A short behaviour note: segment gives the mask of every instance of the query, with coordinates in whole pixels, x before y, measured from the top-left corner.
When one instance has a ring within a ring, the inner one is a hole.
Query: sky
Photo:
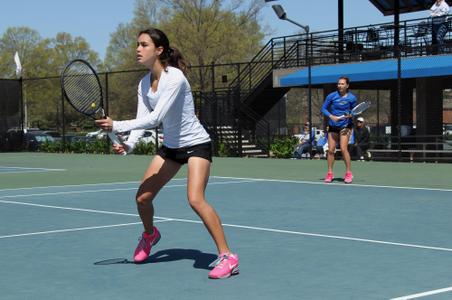
[[[21,0],[17,1],[3,0],[1,4],[0,17],[0,35],[2,35],[8,27],[17,27],[24,26],[37,30],[43,38],[54,38],[58,32],[67,32],[74,36],[80,36],[86,39],[94,51],[103,59],[110,40],[110,36],[117,28],[120,23],[126,23],[132,21],[135,0],[78,0],[74,1],[64,0]],[[260,23],[271,30],[264,43],[272,37],[295,34],[301,32],[301,28],[289,22],[278,19],[271,6],[275,4],[281,4],[287,13],[287,17],[303,25],[309,25],[311,32],[337,29],[337,0],[279,0],[267,3],[261,12]],[[384,16],[367,0],[344,0],[344,26],[349,27],[381,23],[394,21],[392,16]],[[427,17],[427,11],[401,15],[401,20]]]

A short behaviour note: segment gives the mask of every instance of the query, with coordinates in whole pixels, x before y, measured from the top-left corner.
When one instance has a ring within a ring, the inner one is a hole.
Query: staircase
[[[196,108],[196,112],[200,120],[214,141],[215,149],[216,153],[221,142],[230,150],[228,152],[234,156],[268,156],[269,151],[269,123],[265,120],[258,120],[256,113],[252,111],[241,103],[236,103],[231,91],[225,90],[213,92],[193,92],[197,103],[199,103]],[[260,136],[265,135],[264,139]]]
[[[298,36],[278,38],[271,39],[251,61],[240,72],[237,77],[233,80],[229,86],[230,90],[239,92],[240,101],[258,114],[261,118],[288,92],[289,88],[273,88],[273,70],[279,68],[287,68],[296,66],[300,66],[306,56],[305,53],[308,45],[306,43],[306,35],[298,35]]]
[[[208,130],[215,142],[217,152],[219,143],[224,143],[235,156],[268,156],[270,148],[270,124],[264,117],[275,104],[288,92],[289,88],[273,88],[273,70],[277,68],[287,68],[300,65],[303,61],[306,47],[306,35],[299,35],[295,36],[271,39],[245,67],[241,69],[226,89],[218,89],[208,92],[193,92],[198,105],[197,112],[201,121]]]
[[[254,144],[242,134],[241,136],[242,146],[242,156],[249,157],[266,157],[268,156],[261,148]],[[226,145],[231,145],[236,143],[238,133],[236,129],[232,126],[220,126],[215,129],[218,134],[221,138],[219,139]]]

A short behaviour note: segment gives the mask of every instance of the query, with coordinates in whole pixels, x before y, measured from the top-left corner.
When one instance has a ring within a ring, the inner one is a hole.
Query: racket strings
[[[97,77],[89,67],[81,63],[75,63],[65,70],[63,82],[63,87],[68,99],[77,110],[88,115],[94,115],[98,110],[102,108],[102,93],[100,84]]]
[[[370,102],[363,102],[361,103],[356,106],[355,107],[352,111],[353,114],[359,114],[363,112],[370,107]]]

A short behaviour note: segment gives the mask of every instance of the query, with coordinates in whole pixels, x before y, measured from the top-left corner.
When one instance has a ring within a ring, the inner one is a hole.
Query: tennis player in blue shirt
[[[326,98],[321,110],[324,115],[328,118],[328,125],[327,129],[328,135],[328,151],[327,156],[328,170],[324,182],[329,183],[334,179],[333,171],[333,167],[335,159],[334,155],[337,143],[339,143],[342,155],[346,168],[346,172],[344,178],[344,183],[352,183],[353,177],[351,170],[351,161],[348,149],[349,141],[353,126],[353,119],[349,114],[356,105],[357,101],[356,97],[348,90],[350,81],[348,77],[339,77],[337,85],[337,91],[329,94]]]

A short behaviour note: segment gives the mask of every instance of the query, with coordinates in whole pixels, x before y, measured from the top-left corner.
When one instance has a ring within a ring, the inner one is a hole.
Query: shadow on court
[[[340,177],[335,177],[332,179],[332,183],[333,182],[337,183],[340,182],[344,183],[344,178]],[[324,182],[324,178],[320,178],[318,179],[320,182]]]
[[[208,270],[213,269],[208,265],[211,263],[216,259],[217,259],[217,255],[209,253],[204,253],[198,250],[190,249],[164,249],[166,250],[161,250],[155,253],[150,256],[146,263],[155,263],[175,261],[182,260],[193,260],[194,262],[193,267],[197,269],[204,269]]]
[[[344,178],[340,177],[334,177],[332,181],[333,182],[340,182],[344,183]]]
[[[193,260],[194,262],[193,267],[197,269],[204,269],[208,270],[213,269],[208,265],[218,257],[216,255],[208,253],[204,253],[198,250],[190,249],[164,249],[166,250],[161,250],[153,254],[145,261],[138,264],[146,264],[153,263],[168,262],[182,260]],[[101,265],[124,264],[137,264],[133,261],[129,260],[125,258],[112,258],[99,261],[94,263],[94,265]]]

